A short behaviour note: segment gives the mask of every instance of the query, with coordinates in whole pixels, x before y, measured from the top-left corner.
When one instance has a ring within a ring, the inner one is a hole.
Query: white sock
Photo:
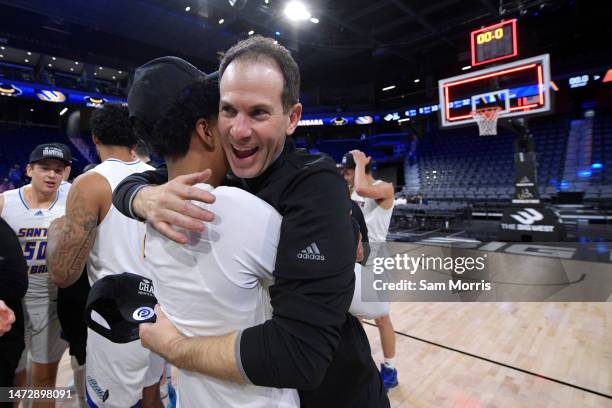
[[[395,368],[395,357],[389,358],[385,357],[384,360],[384,365],[388,368]]]
[[[71,365],[73,372],[74,383],[78,401],[79,407],[83,408],[88,406],[86,400],[85,394],[86,394],[85,390],[86,364],[80,365],[77,359],[73,356],[71,356]]]

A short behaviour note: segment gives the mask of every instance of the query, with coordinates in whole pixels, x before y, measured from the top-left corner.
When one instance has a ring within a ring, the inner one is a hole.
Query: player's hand
[[[143,323],[139,325],[139,333],[142,346],[161,356],[167,361],[172,364],[178,342],[185,338],[165,315],[159,305],[155,305],[156,323]]]
[[[15,321],[15,315],[13,311],[3,302],[5,301],[0,300],[0,337],[6,333],[11,330],[11,326]]]
[[[356,166],[362,166],[364,167],[371,162],[371,157],[364,155],[366,154],[359,150],[352,150],[350,153],[352,154],[355,162]]]
[[[204,222],[211,222],[214,218],[214,214],[190,202],[192,200],[210,204],[214,203],[215,199],[214,194],[192,186],[207,181],[212,173],[209,169],[202,172],[180,176],[160,186],[148,186],[138,191],[132,203],[132,209],[134,213],[150,222],[155,229],[168,238],[178,243],[185,243],[189,241],[186,235],[173,229],[172,226],[180,227],[193,232],[201,232],[205,229]]]

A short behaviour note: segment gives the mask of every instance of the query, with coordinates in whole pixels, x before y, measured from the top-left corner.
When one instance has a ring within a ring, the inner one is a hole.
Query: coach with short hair
[[[272,205],[283,217],[274,273],[275,283],[269,288],[274,317],[262,324],[223,336],[187,338],[169,328],[163,314],[155,324],[141,325],[141,342],[176,366],[225,380],[279,388],[298,388],[302,407],[388,407],[389,403],[372,358],[367,336],[358,320],[348,313],[354,290],[355,240],[350,213],[351,206],[346,185],[330,159],[324,155],[312,155],[296,149],[289,136],[294,133],[301,115],[302,105],[298,102],[300,78],[298,67],[287,49],[266,38],[254,36],[235,45],[224,56],[220,65],[220,109],[218,123],[221,143],[234,176],[239,178],[243,188]],[[194,231],[203,231],[202,221],[212,222],[214,215],[184,200],[195,200],[211,203],[215,197],[172,180],[163,186],[142,188],[142,184],[166,182],[168,174],[149,172],[128,177],[115,191],[113,204],[124,213],[134,212],[151,222],[159,231],[179,242],[186,242],[186,237],[170,227],[171,224]],[[206,181],[206,172],[192,179],[193,183]]]

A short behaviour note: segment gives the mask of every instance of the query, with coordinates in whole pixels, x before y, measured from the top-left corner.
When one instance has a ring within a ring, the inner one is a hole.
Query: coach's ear
[[[292,135],[295,131],[301,118],[302,110],[302,105],[298,102],[291,107],[289,113],[288,117],[289,119],[286,131],[286,135],[288,136]]]
[[[205,148],[210,151],[214,151],[216,143],[215,136],[212,130],[212,125],[207,120],[203,119],[199,119],[196,123],[195,129],[196,133],[200,139],[204,144]]]

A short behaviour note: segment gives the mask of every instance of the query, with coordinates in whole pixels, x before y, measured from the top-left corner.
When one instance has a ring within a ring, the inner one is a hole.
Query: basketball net
[[[503,109],[500,107],[489,107],[487,108],[482,108],[471,112],[472,116],[477,123],[479,128],[479,135],[482,136],[497,135],[497,123],[499,114]]]

